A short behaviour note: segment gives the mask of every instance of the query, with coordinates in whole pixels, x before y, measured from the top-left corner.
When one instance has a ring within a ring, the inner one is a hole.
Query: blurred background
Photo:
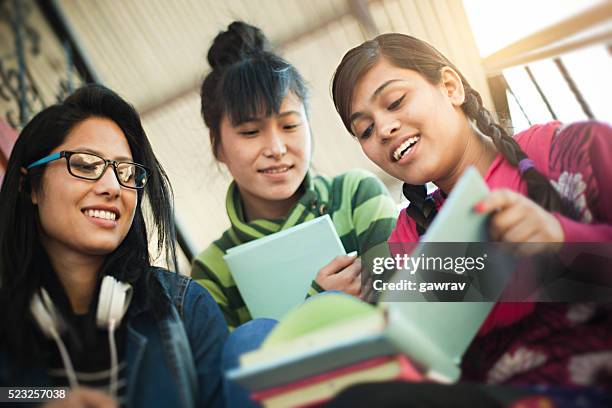
[[[17,134],[33,114],[59,100],[85,82],[99,82],[117,91],[137,108],[156,153],[171,178],[176,200],[176,219],[184,273],[189,258],[203,249],[229,225],[225,212],[225,194],[230,178],[212,158],[207,131],[200,116],[199,84],[210,69],[205,56],[214,36],[236,18],[261,27],[281,55],[293,63],[307,80],[311,90],[311,124],[314,141],[313,169],[332,176],[355,167],[371,170],[382,179],[401,206],[400,183],[382,173],[365,158],[358,145],[343,128],[331,101],[330,84],[333,72],[347,50],[383,32],[399,32],[413,35],[430,42],[459,67],[501,122],[515,133],[533,124],[552,120],[571,121],[593,118],[612,123],[609,99],[612,93],[612,0],[297,0],[0,0],[0,179]]]

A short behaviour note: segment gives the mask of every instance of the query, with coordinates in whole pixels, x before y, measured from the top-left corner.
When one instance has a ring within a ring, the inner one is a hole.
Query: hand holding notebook
[[[310,301],[293,311],[283,319],[266,340],[261,349],[248,353],[241,358],[241,367],[229,372],[229,377],[252,390],[260,390],[319,374],[374,357],[404,353],[430,378],[447,381],[455,381],[459,376],[459,364],[461,357],[494,304],[484,302],[472,303],[384,302],[377,308],[345,295],[333,294],[319,297]],[[475,169],[469,169],[460,180],[425,237],[433,242],[450,242],[467,241],[479,241],[486,238],[486,218],[472,212],[473,205],[487,194],[487,186]],[[402,270],[394,276],[392,280],[401,279]]]
[[[345,251],[329,215],[326,215],[228,250],[224,258],[229,267],[240,292],[253,318],[269,318],[280,319],[290,310],[304,301],[311,283],[318,271],[339,255],[344,255]]]

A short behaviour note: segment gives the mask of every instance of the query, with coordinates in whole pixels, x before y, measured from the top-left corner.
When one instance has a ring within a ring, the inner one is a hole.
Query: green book
[[[382,297],[380,306],[386,309],[390,319],[400,320],[404,329],[411,333],[410,337],[414,338],[407,347],[410,351],[409,355],[437,373],[454,381],[461,375],[458,367],[462,356],[493,307],[494,302],[423,302],[425,295],[417,290],[413,292],[393,293]],[[459,257],[466,256],[470,243],[488,241],[486,216],[473,211],[474,206],[488,195],[490,190],[475,167],[469,167],[462,175],[446,200],[442,208],[412,254],[413,257]],[[389,281],[393,283],[411,279],[418,284],[427,281],[427,272],[419,269],[415,272],[399,270]],[[464,299],[470,299],[473,289],[470,285]],[[448,245],[438,243],[453,243]]]
[[[326,215],[315,219],[233,248],[228,250],[224,258],[252,317],[281,319],[287,312],[304,301],[312,281],[320,269],[329,263],[335,257],[346,253],[329,215]]]
[[[269,335],[261,348],[241,356],[241,366],[227,373],[230,378],[251,390],[260,390],[288,383],[375,357],[403,353],[430,379],[445,382],[455,382],[460,376],[459,364],[462,356],[493,306],[492,302],[453,302],[394,301],[384,296],[377,308],[345,294],[326,294],[312,299],[286,316]],[[487,194],[488,188],[477,171],[471,168],[466,171],[453,190],[440,213],[424,237],[423,242],[477,242],[486,240],[486,217],[473,212],[472,207]],[[398,281],[406,277],[405,271],[398,271],[390,280]],[[420,244],[415,251],[428,251],[427,247]]]

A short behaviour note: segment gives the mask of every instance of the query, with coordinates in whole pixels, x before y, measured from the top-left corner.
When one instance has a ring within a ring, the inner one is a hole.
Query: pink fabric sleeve
[[[606,124],[592,121],[571,124],[561,131],[565,133],[559,135],[561,140],[558,144],[563,150],[553,155],[562,164],[554,163],[560,166],[563,171],[573,172],[578,171],[588,177],[587,188],[585,200],[591,203],[589,210],[592,214],[593,223],[589,224],[574,220],[557,213],[552,213],[561,224],[565,238],[565,242],[601,242],[612,241],[612,183],[606,182],[606,178],[611,171],[612,155],[612,128]],[[479,336],[484,335],[495,328],[508,326],[528,315],[534,310],[534,304],[527,302],[516,303],[512,302],[497,303],[485,322],[480,329]],[[575,192],[579,187],[570,185],[570,193]],[[590,143],[584,148],[580,144],[586,140]],[[593,201],[588,200],[594,196],[598,198]],[[576,148],[564,150],[572,145]],[[584,151],[586,155],[578,154]],[[537,139],[533,139],[536,144]]]
[[[612,173],[612,127],[604,123],[591,121],[573,124],[566,127],[559,136],[560,144],[578,146],[586,141],[586,148],[579,147],[572,151],[568,149],[572,154],[566,154],[573,163],[581,163],[580,168],[576,168],[585,178],[586,188],[584,192],[589,213],[588,220],[576,221],[556,213],[554,214],[561,224],[565,237],[565,242],[607,242],[612,241],[612,184],[608,179]],[[573,201],[577,202],[581,201],[582,197],[574,196]],[[576,186],[572,186],[576,190],[580,189]],[[574,154],[577,158],[571,158]]]
[[[554,215],[561,224],[564,234],[564,242],[612,242],[612,225],[608,224],[585,224],[568,218],[555,212]]]
[[[494,308],[480,330],[479,335],[484,335],[495,328],[506,326],[528,315],[534,310],[534,303],[505,303],[495,305]],[[391,246],[391,253],[409,253],[413,247],[408,250],[400,244],[417,243],[419,239],[414,220],[407,215],[406,211],[401,210],[396,226],[388,240],[388,244],[396,244]]]

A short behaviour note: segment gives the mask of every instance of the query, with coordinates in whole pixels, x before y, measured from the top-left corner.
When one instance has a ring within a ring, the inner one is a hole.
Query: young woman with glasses
[[[0,386],[70,386],[72,391],[65,400],[56,401],[54,406],[72,403],[90,406],[112,406],[118,403],[133,406],[212,406],[219,403],[221,385],[220,354],[227,332],[221,313],[208,293],[189,279],[152,266],[148,238],[154,231],[159,251],[163,249],[170,265],[176,265],[171,191],[166,175],[154,155],[135,109],[114,93],[100,85],[89,85],[78,90],[63,103],[49,107],[35,116],[22,131],[12,152],[0,194]],[[146,225],[143,210],[145,196],[151,222]]]

